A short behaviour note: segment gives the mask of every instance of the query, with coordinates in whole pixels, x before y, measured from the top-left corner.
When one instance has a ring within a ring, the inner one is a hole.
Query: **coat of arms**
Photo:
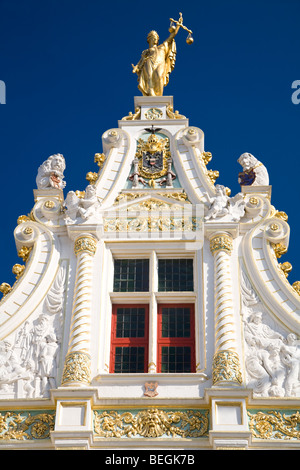
[[[172,163],[169,139],[161,137],[156,134],[160,129],[144,129],[151,133],[147,139],[141,138],[137,141],[137,150],[134,161],[134,173],[129,177],[133,182],[133,187],[137,186],[139,181],[140,182],[145,185],[146,183],[145,179],[149,180],[149,186],[154,186],[154,180],[161,179],[157,181],[161,186],[164,182],[170,187],[169,181],[172,181],[176,175],[172,173],[171,167]]]

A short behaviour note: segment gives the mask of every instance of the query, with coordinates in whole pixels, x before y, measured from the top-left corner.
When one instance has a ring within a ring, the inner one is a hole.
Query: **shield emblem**
[[[150,152],[148,151],[143,151],[142,154],[142,168],[144,172],[149,174],[149,176],[153,175],[158,172],[161,172],[163,169],[163,151]]]

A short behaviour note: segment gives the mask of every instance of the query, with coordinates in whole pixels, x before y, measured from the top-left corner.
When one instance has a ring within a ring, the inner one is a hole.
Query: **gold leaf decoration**
[[[280,439],[291,440],[293,439],[300,440],[300,413],[297,411],[289,415],[283,412],[277,411],[271,411],[265,412],[259,411],[253,414],[248,411],[248,416],[250,417],[249,424],[250,431],[252,432],[253,437],[260,439]]]
[[[134,414],[128,411],[121,413],[114,411],[95,412],[95,417],[94,426],[95,432],[99,437],[114,438],[141,436],[147,438],[158,438],[163,436],[167,436],[187,438],[197,438],[207,436],[209,427],[208,410],[165,411],[157,408],[153,408],[145,410],[141,410]]]
[[[0,439],[5,440],[9,440],[11,439],[16,440],[39,439],[46,439],[50,437],[50,431],[54,430],[55,414],[43,413],[32,415],[28,413],[24,414],[9,411],[5,413],[0,413]]]

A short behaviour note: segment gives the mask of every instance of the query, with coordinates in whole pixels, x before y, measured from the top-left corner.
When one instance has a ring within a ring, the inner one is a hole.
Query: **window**
[[[148,360],[148,305],[136,305],[132,306],[124,305],[114,305],[112,313],[112,332],[111,351],[110,372],[119,373],[139,373],[147,372]]]
[[[166,305],[160,304],[158,310],[158,372],[168,373],[175,372],[179,373],[190,372],[195,372],[195,351],[194,318],[194,304],[178,305]]]
[[[114,287],[111,297],[114,302],[112,309],[111,348],[110,373],[147,373],[149,361],[158,373],[188,373],[195,372],[195,311],[193,301],[195,297],[194,292],[194,262],[192,258],[158,258],[152,253],[149,259],[114,259]],[[157,337],[157,345],[149,344],[149,299],[155,297],[157,301],[152,304],[151,315],[151,324],[153,329],[157,328],[152,337]],[[138,300],[134,296],[138,293]],[[176,302],[187,302],[181,304]]]
[[[114,292],[140,292],[149,291],[149,259],[117,259],[114,263]]]
[[[193,259],[158,259],[158,286],[159,291],[193,291]]]

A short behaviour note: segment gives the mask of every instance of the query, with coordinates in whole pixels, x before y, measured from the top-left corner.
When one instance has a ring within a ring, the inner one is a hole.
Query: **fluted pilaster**
[[[231,268],[230,267],[230,259],[233,247],[233,242],[231,236],[225,233],[220,233],[213,236],[210,241],[210,248],[214,258],[214,280],[215,298],[214,302],[215,316],[215,352],[213,362],[213,385],[241,384],[242,380],[239,357],[237,350],[237,342],[236,327],[234,317],[233,289]]]
[[[91,313],[93,258],[96,251],[97,240],[91,235],[82,235],[75,240],[74,250],[77,257],[76,277],[73,300],[73,307],[70,328],[70,335],[67,355],[66,355],[62,381],[62,385],[88,385],[91,380],[91,358],[90,354],[91,340]]]

